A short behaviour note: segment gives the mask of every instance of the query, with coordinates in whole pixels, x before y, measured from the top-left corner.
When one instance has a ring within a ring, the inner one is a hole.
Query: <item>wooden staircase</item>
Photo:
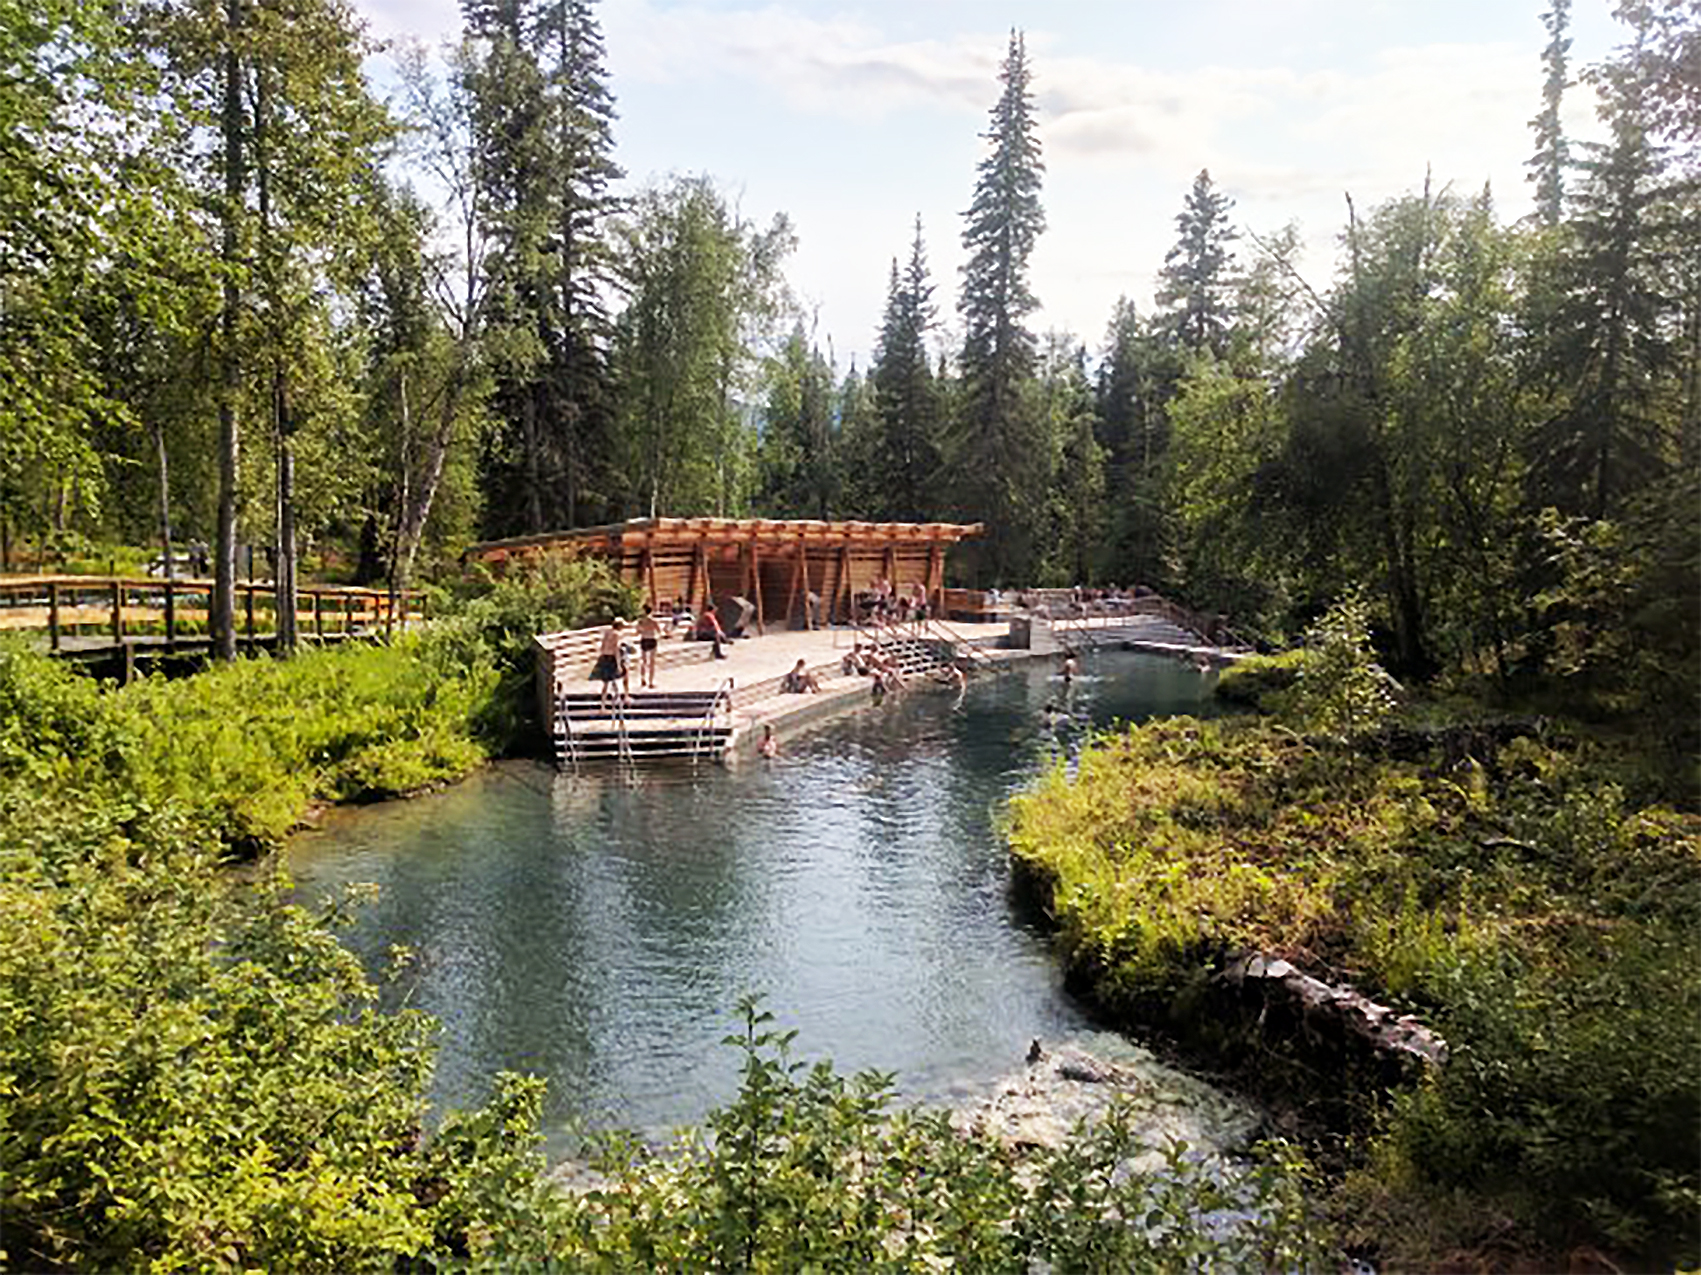
[[[588,761],[613,760],[629,763],[667,757],[718,758],[725,752],[732,734],[730,685],[711,691],[637,691],[628,696],[611,695],[606,708],[599,691],[563,692],[556,695],[552,726],[554,756],[558,769],[571,770]]]

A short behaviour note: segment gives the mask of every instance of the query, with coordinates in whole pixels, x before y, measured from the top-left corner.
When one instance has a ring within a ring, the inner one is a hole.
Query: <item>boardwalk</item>
[[[558,763],[570,766],[599,754],[627,759],[668,754],[736,756],[754,749],[765,725],[781,732],[871,698],[870,678],[844,675],[839,664],[853,642],[869,640],[869,631],[842,626],[781,632],[729,642],[724,660],[712,660],[710,644],[663,638],[654,692],[639,691],[635,664],[631,674],[633,697],[627,710],[602,711],[596,701],[601,684],[588,680],[601,628],[540,638],[539,707],[545,719],[553,723]],[[926,675],[927,668],[954,660],[965,665],[994,665],[1011,660],[1061,657],[1066,651],[1115,646],[1220,666],[1235,662],[1243,653],[1214,646],[1160,615],[1150,613],[1057,620],[1028,613],[997,622],[951,622],[891,631],[899,643],[930,645],[938,652],[932,660],[913,650],[911,688],[938,687]],[[780,681],[801,660],[820,682],[820,693],[783,693]],[[558,644],[554,655],[541,654],[551,640]],[[563,722],[563,696],[569,698]]]

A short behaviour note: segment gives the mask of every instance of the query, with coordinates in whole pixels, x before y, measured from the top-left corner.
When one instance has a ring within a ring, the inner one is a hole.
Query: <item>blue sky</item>
[[[1262,235],[1298,219],[1309,246],[1304,265],[1314,285],[1327,285],[1348,191],[1361,211],[1422,185],[1427,165],[1438,182],[1473,191],[1490,181],[1504,217],[1524,216],[1531,203],[1522,165],[1532,146],[1527,121],[1540,107],[1543,0],[1202,0],[1187,5],[1137,0],[878,0],[838,4],[807,0],[606,0],[598,7],[618,110],[617,153],[633,187],[671,172],[709,172],[756,222],[786,211],[800,240],[787,274],[843,371],[852,357],[865,367],[883,304],[891,258],[907,254],[913,217],[921,215],[944,324],[938,340],[952,342],[962,227],[1010,28],[1025,31],[1047,170],[1043,198],[1049,223],[1031,262],[1031,281],[1043,307],[1034,328],[1068,330],[1096,349],[1119,294],[1145,312],[1185,194],[1201,167],[1236,201],[1234,219]],[[353,0],[377,37],[417,36],[434,45],[459,30],[456,0]],[[1621,38],[1606,0],[1575,0],[1572,18],[1574,64],[1598,60]],[[1593,131],[1587,90],[1573,89],[1566,108],[1574,132]]]

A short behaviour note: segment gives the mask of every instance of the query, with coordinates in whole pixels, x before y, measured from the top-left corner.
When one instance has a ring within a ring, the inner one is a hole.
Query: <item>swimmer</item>
[[[777,757],[779,752],[779,747],[771,724],[765,724],[763,728],[763,736],[758,748],[758,753],[762,758],[771,760]]]

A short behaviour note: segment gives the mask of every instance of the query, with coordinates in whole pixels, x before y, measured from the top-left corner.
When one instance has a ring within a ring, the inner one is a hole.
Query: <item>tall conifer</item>
[[[1563,173],[1568,161],[1568,145],[1563,131],[1560,113],[1564,91],[1567,87],[1567,55],[1571,42],[1567,34],[1570,0],[1553,0],[1552,7],[1542,18],[1550,37],[1542,55],[1545,72],[1542,111],[1530,121],[1537,143],[1535,154],[1526,162],[1531,171],[1528,178],[1535,183],[1537,214],[1543,225],[1558,226],[1563,214]]]
[[[1031,74],[1021,33],[1013,31],[999,77],[1004,86],[985,135],[992,149],[978,166],[979,175],[962,237],[968,255],[959,307],[966,333],[959,366],[962,383],[951,461],[958,502],[964,514],[988,522],[982,546],[981,574],[988,582],[1022,582],[1036,567],[1034,532],[1043,512],[1050,478],[1043,411],[1033,390],[1037,343],[1022,321],[1039,306],[1027,283],[1027,261],[1045,224],[1039,197],[1043,169],[1030,88]]]
[[[933,490],[939,469],[939,398],[926,346],[926,336],[934,323],[933,286],[927,266],[919,214],[908,264],[902,271],[893,260],[887,305],[870,378],[875,398],[874,444],[866,461],[874,470],[867,488],[876,503],[875,516],[899,520],[923,520],[937,513],[938,502]]]
[[[1230,325],[1229,271],[1234,259],[1229,245],[1238,235],[1227,220],[1232,201],[1215,188],[1208,170],[1200,171],[1176,220],[1180,238],[1166,255],[1157,300],[1179,344],[1194,352],[1208,350],[1219,357],[1226,348]]]

